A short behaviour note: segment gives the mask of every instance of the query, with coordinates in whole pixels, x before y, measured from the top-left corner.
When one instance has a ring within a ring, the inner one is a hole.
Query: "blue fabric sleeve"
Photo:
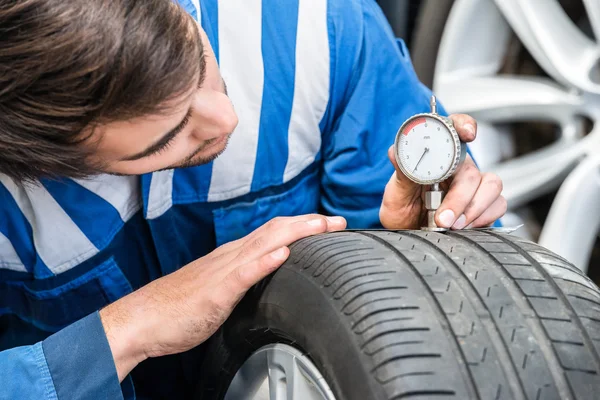
[[[98,313],[94,313],[56,333],[45,340],[34,345],[15,348],[0,353],[0,399],[37,399],[41,400],[68,399],[122,399],[123,397],[112,355]]]
[[[96,312],[80,320],[51,336],[42,342],[45,357],[56,391],[58,400],[67,399],[95,400],[108,399],[123,399],[123,396],[110,348],[98,312]]]
[[[407,48],[401,39],[396,39],[383,13],[374,0],[329,0],[329,33],[331,68],[330,102],[322,123],[323,138],[322,153],[324,168],[322,179],[321,207],[325,213],[345,216],[348,222],[348,228],[380,228],[379,211],[385,187],[394,171],[387,155],[388,148],[393,144],[398,129],[406,119],[415,114],[430,111],[431,91],[420,82],[414,70]],[[442,99],[438,103],[438,113],[448,115],[442,104]]]
[[[35,399],[46,400],[57,399],[57,394],[55,388],[43,351],[41,342],[34,345],[15,348],[0,352],[0,399]]]

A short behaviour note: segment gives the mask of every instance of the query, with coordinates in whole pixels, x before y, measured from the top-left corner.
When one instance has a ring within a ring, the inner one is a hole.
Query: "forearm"
[[[70,325],[35,345],[14,348],[0,353],[0,398],[55,399],[67,398],[88,399],[122,399],[122,393],[115,369],[110,349],[98,314],[94,313]]]

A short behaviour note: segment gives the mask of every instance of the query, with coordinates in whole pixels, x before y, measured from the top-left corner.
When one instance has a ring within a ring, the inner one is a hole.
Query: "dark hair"
[[[171,0],[0,0],[0,172],[20,182],[45,177],[84,177],[100,172],[101,166],[90,161],[93,149],[80,144],[88,137],[92,127],[102,123],[121,121],[154,113],[165,113],[165,104],[189,91],[196,76],[204,73],[203,49],[199,34],[192,17]]]

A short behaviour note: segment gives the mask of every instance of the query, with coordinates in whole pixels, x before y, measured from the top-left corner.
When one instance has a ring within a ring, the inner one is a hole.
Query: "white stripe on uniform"
[[[77,179],[76,182],[85,188],[94,193],[112,205],[118,212],[122,220],[126,222],[140,209],[141,203],[139,185],[139,177],[133,176],[115,176],[106,174],[97,176],[91,179]]]
[[[154,219],[159,217],[172,207],[173,202],[172,198],[174,169],[152,173],[151,182],[149,190],[148,206],[146,215],[147,219]]]
[[[199,0],[192,0],[192,2],[197,12],[197,20],[200,24],[201,22],[201,8]]]
[[[39,184],[19,187],[9,178],[0,174],[0,181],[12,195],[24,215],[32,227],[35,247],[39,256],[49,269],[55,274],[59,274],[68,270],[98,253],[98,250],[43,186]]]
[[[7,237],[0,232],[0,268],[5,269],[12,270],[20,272],[27,272],[27,271],[20,258],[17,254],[12,244]]]
[[[327,0],[299,0],[298,26],[296,50],[296,65],[294,98],[288,136],[288,158],[284,174],[284,182],[289,181],[314,161],[315,157],[321,147],[321,133],[319,125],[327,107],[329,99],[330,67],[330,55],[327,20]]]
[[[239,123],[230,140],[226,151],[214,161],[212,177],[207,201],[217,201],[233,198],[250,192],[256,159],[264,82],[264,70],[262,50],[262,0],[247,0],[243,1],[219,1],[218,21],[219,37],[220,71],[228,87],[229,96],[238,114]]]

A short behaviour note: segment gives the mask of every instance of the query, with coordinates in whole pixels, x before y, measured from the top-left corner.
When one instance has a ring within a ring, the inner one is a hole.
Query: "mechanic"
[[[195,368],[203,343],[218,329],[247,290],[282,264],[289,254],[288,245],[302,237],[347,228],[418,228],[425,214],[421,200],[422,190],[396,170],[390,147],[401,122],[415,113],[428,111],[431,92],[418,81],[403,41],[396,40],[374,0],[252,0],[221,2],[214,0],[69,0],[0,0],[0,350],[0,399],[51,399],[188,398],[199,375]],[[499,177],[479,172],[470,156],[449,184],[446,198],[436,217],[438,225],[457,229],[488,226],[504,214],[506,206]],[[476,122],[467,115],[452,115],[460,137],[468,143],[476,138]]]

